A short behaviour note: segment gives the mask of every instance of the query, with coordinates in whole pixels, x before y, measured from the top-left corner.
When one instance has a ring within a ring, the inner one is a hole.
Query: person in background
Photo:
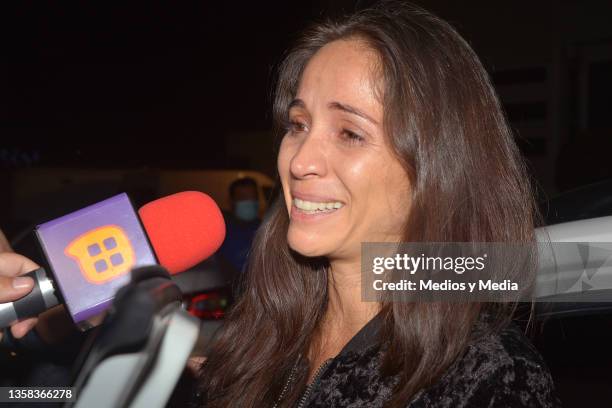
[[[226,225],[226,238],[218,253],[220,260],[226,268],[230,268],[233,274],[237,276],[244,268],[246,264],[249,251],[256,232],[260,224],[259,213],[258,187],[256,181],[250,177],[246,177],[235,180],[230,186],[229,189],[232,211],[224,214]]]

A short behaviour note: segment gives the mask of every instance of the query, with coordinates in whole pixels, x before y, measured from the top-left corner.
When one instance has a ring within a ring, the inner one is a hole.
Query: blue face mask
[[[240,200],[235,202],[235,216],[239,219],[245,221],[252,221],[257,219],[259,207],[259,202],[256,200]]]

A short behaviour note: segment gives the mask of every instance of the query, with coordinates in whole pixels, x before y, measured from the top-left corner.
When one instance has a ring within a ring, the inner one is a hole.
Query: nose
[[[324,135],[319,131],[312,129],[302,140],[290,162],[290,170],[293,177],[300,179],[325,176],[327,172],[327,161]]]

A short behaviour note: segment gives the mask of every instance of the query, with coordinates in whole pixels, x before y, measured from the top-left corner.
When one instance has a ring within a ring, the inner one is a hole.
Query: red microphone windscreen
[[[204,193],[193,191],[186,191],[167,196],[148,203],[139,210],[140,217],[159,262],[172,274],[183,272],[211,256],[221,245],[225,237],[225,223],[221,212],[214,200]]]

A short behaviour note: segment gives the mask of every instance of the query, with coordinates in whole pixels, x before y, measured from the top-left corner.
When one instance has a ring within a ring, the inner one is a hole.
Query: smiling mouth
[[[336,201],[330,202],[314,202],[293,198],[293,205],[301,212],[307,214],[315,214],[330,213],[336,211],[344,206],[344,204],[340,202]]]

